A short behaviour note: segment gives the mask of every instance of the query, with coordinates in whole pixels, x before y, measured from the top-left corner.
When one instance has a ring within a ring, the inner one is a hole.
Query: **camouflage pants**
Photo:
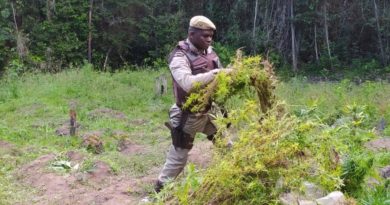
[[[177,147],[176,148],[172,145],[171,145],[167,154],[166,161],[162,170],[159,175],[158,180],[163,183],[178,176],[185,166],[187,162],[188,156],[190,149],[185,149]],[[190,143],[192,144],[194,140],[196,133],[200,132],[205,134],[208,136],[215,134],[217,130],[215,126],[212,122],[213,118],[210,114],[206,113],[198,113],[194,114],[190,113],[183,127],[183,131],[191,137]],[[169,112],[170,122],[173,127],[178,127],[180,123],[182,115],[182,111],[177,105],[173,105]]]

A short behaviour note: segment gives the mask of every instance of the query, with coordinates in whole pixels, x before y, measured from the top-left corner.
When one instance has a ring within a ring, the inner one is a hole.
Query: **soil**
[[[0,156],[7,155],[15,155],[19,152],[18,151],[15,147],[15,146],[8,142],[0,140]]]
[[[135,126],[133,125],[137,126],[141,126],[146,125],[150,122],[148,120],[142,119],[132,119],[134,120],[130,120],[129,123],[129,124]]]
[[[127,116],[122,112],[108,108],[99,108],[90,112],[88,115],[91,119],[94,119],[103,117],[117,119],[121,120],[122,119],[127,119]]]
[[[120,140],[118,144],[118,151],[125,155],[132,154],[136,154],[145,153],[147,149],[146,150],[145,146],[136,144],[128,140]]]
[[[78,172],[76,173],[58,173],[48,169],[49,165],[57,157],[53,154],[49,154],[40,157],[28,164],[23,166],[18,173],[18,177],[22,183],[33,187],[39,191],[28,204],[38,204],[42,205],[61,204],[77,205],[88,204],[106,205],[127,204],[139,204],[141,198],[147,194],[144,189],[146,184],[153,184],[158,172],[154,168],[148,175],[140,177],[129,177],[121,175],[114,175],[108,165],[102,161],[97,161],[89,172],[85,173]]]
[[[189,157],[188,161],[194,164],[199,168],[207,168],[211,161],[212,157],[212,149],[213,145],[212,142],[208,141],[202,141],[200,142],[196,142],[195,141],[194,146],[192,149],[189,153]]]
[[[137,177],[133,177],[122,174],[114,174],[109,165],[104,162],[100,161],[95,162],[90,170],[83,172],[79,170],[73,171],[66,173],[58,172],[50,169],[50,165],[56,158],[56,154],[48,154],[40,157],[21,167],[17,173],[18,178],[22,184],[35,188],[38,192],[34,194],[28,204],[32,204],[49,205],[54,204],[75,205],[90,204],[103,205],[132,204],[140,204],[141,199],[147,195],[147,190],[153,186],[160,170],[164,164],[159,167],[152,167],[148,173],[143,176]],[[194,163],[197,167],[202,168],[207,167],[211,160],[212,154],[211,155],[212,143],[208,141],[196,142],[189,155],[189,162]],[[143,152],[147,152],[149,148],[124,140],[120,151],[124,154],[131,154]],[[65,154],[72,164],[81,163],[84,159],[83,154],[76,151],[70,151]],[[8,143],[0,141],[0,147],[10,146]]]
[[[390,165],[388,166],[387,166],[381,169],[380,172],[381,176],[385,179],[389,179],[390,177]]]
[[[383,138],[377,139],[366,143],[365,146],[369,149],[373,150],[374,151],[390,151],[390,137],[385,137]]]
[[[68,151],[66,154],[66,155],[70,161],[75,162],[79,162],[83,161],[84,157],[85,157],[82,153],[75,151]]]
[[[0,149],[2,152],[13,148],[13,145],[12,144],[5,141],[1,141],[0,139],[0,148],[2,149]]]

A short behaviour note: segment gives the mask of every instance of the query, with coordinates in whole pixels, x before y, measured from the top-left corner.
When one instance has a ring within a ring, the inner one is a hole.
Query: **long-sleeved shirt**
[[[216,73],[218,73],[220,69],[216,69],[209,71],[209,72],[193,75],[191,70],[190,63],[188,59],[184,53],[178,50],[170,62],[169,67],[173,77],[178,84],[184,91],[189,92],[194,85],[198,82],[203,84],[207,84],[214,79]],[[199,53],[205,52],[209,53],[213,51],[211,45],[207,50],[203,51],[198,50],[187,38],[186,42],[190,45],[190,50]],[[223,68],[220,62],[218,59],[218,68]]]

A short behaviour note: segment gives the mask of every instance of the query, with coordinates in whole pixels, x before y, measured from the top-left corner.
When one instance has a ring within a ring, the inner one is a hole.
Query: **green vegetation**
[[[251,95],[251,88],[255,91],[258,97],[261,110],[264,114],[270,108],[274,100],[273,92],[275,87],[276,81],[271,64],[267,61],[262,61],[260,56],[251,57],[242,59],[242,53],[239,49],[237,52],[237,56],[232,65],[233,72],[229,73],[221,72],[217,75],[216,79],[205,87],[199,86],[195,86],[191,92],[192,92],[183,107],[193,112],[203,112],[206,110],[207,106],[214,102],[218,105],[223,106],[227,100],[233,96],[238,98],[245,99],[246,95]]]
[[[377,137],[373,129],[383,113],[378,108],[382,101],[388,101],[389,96],[387,92],[377,101],[357,101],[360,98],[364,99],[379,95],[381,91],[377,92],[377,88],[389,89],[387,84],[368,82],[360,87],[352,88],[353,84],[348,81],[337,83],[335,89],[330,90],[329,96],[322,94],[325,88],[319,88],[322,84],[314,85],[297,83],[301,86],[309,86],[296,91],[303,96],[298,100],[307,100],[308,88],[316,88],[315,95],[299,109],[295,108],[288,111],[290,103],[280,103],[284,96],[279,96],[279,101],[274,101],[271,93],[275,83],[272,79],[272,67],[262,66],[258,57],[239,58],[234,61],[233,66],[236,70],[229,75],[221,72],[212,83],[205,87],[196,87],[184,106],[193,111],[201,111],[210,101],[214,101],[221,106],[228,107],[231,112],[230,117],[217,119],[219,126],[219,135],[226,135],[237,139],[233,147],[229,150],[220,145],[216,151],[212,165],[199,175],[195,175],[191,168],[186,178],[172,187],[173,191],[168,190],[158,197],[162,202],[170,204],[207,204],[279,204],[280,194],[290,191],[298,192],[303,191],[303,182],[308,181],[318,185],[328,192],[340,190],[347,194],[351,199],[359,199],[369,187],[365,182],[369,177],[379,179],[379,188],[388,189],[387,181],[379,178],[376,169],[386,165],[380,160],[384,153],[376,153],[369,150],[365,147],[365,143]],[[336,97],[334,102],[329,101],[327,105],[318,106],[318,97]],[[347,102],[348,90],[362,93],[354,95],[356,101]],[[387,114],[390,108],[387,103],[382,108]],[[296,97],[290,93],[294,87],[280,91],[290,92],[289,96]],[[232,126],[235,133],[227,128],[228,124]],[[335,111],[331,110],[331,103],[335,104]],[[295,82],[282,84],[291,86]],[[317,108],[324,108],[323,113]],[[235,99],[240,99],[239,104]]]
[[[59,71],[73,65],[82,65],[84,61],[88,61],[100,69],[108,71],[119,69],[128,65],[150,65],[165,58],[178,41],[186,37],[188,23],[191,16],[201,14],[209,17],[218,26],[215,38],[217,50],[220,52],[223,63],[227,64],[235,50],[242,47],[247,54],[266,54],[282,72],[293,73],[303,73],[318,78],[327,79],[331,78],[340,80],[351,75],[372,79],[390,77],[381,74],[389,73],[390,7],[386,0],[341,1],[336,0],[318,1],[297,0],[293,1],[240,0],[180,1],[150,0],[93,0],[80,2],[76,0],[38,0],[32,1],[12,0],[2,0],[0,5],[0,71],[14,69],[16,60],[23,64],[26,70]]]
[[[20,170],[28,163],[41,156],[52,153],[56,156],[49,164],[46,171],[67,174],[77,171],[83,173],[93,170],[99,161],[107,163],[114,175],[137,177],[146,176],[152,168],[162,166],[166,149],[170,144],[169,131],[162,125],[167,119],[167,111],[173,101],[171,92],[162,96],[154,94],[155,77],[162,75],[169,76],[165,59],[177,42],[186,37],[188,22],[192,16],[201,14],[210,18],[217,26],[214,46],[223,64],[232,66],[236,69],[232,74],[220,73],[215,81],[205,88],[197,86],[186,105],[191,111],[202,111],[212,100],[230,111],[228,119],[217,116],[221,135],[230,135],[236,142],[234,148],[228,151],[221,146],[216,147],[214,160],[209,169],[199,170],[191,165],[184,176],[167,187],[157,198],[161,203],[176,204],[234,203],[239,204],[277,204],[279,194],[289,190],[302,191],[301,181],[314,182],[327,191],[341,190],[358,203],[366,205],[389,204],[389,182],[380,178],[376,170],[390,164],[390,154],[382,151],[371,151],[365,148],[365,143],[380,136],[390,136],[390,126],[377,126],[382,122],[390,123],[390,43],[390,4],[385,0],[340,1],[335,0],[317,1],[219,0],[199,1],[129,0],[91,0],[87,1],[67,0],[36,0],[32,1],[6,0],[0,3],[0,204],[26,203],[37,195],[37,190],[20,182]],[[78,136],[59,136],[69,122],[69,113],[72,108],[77,112]],[[134,144],[145,151],[127,156],[120,153],[121,149]],[[70,164],[69,151],[80,153],[86,158],[79,164]],[[236,47],[255,57],[243,58],[241,53],[236,59],[232,58]],[[275,74],[281,82],[276,83]]]
[[[337,82],[308,83],[304,79],[294,78],[290,81],[278,83],[275,90],[276,102],[269,115],[265,116],[257,103],[255,89],[240,97],[227,98],[225,106],[232,111],[228,119],[219,119],[218,124],[222,127],[230,122],[237,130],[229,133],[236,143],[232,150],[228,151],[224,148],[215,148],[216,156],[209,170],[199,170],[192,166],[186,174],[165,190],[159,197],[165,203],[193,203],[233,201],[244,204],[276,203],[278,193],[291,189],[300,189],[300,181],[305,180],[317,183],[327,190],[340,189],[363,204],[383,204],[383,200],[388,198],[388,183],[380,179],[376,170],[390,163],[390,153],[368,151],[362,145],[369,140],[377,137],[374,128],[382,117],[390,123],[390,84],[382,82],[367,82],[357,85],[348,80]],[[73,170],[68,165],[67,151],[77,151],[85,155],[85,161],[80,166],[80,172],[86,172],[92,169],[96,161],[105,161],[116,175],[143,176],[153,168],[163,166],[164,154],[170,143],[169,131],[162,126],[172,101],[171,93],[161,97],[154,96],[154,78],[162,74],[167,74],[167,70],[159,70],[121,71],[113,73],[103,73],[95,71],[88,64],[79,69],[72,69],[56,74],[25,73],[19,77],[14,73],[9,73],[0,82],[0,140],[13,144],[13,150],[0,155],[0,197],[5,205],[20,202],[21,196],[36,196],[36,190],[20,183],[16,173],[24,165],[40,156],[53,152],[58,157],[47,167],[50,172],[58,172],[52,167],[63,167],[65,173]],[[82,146],[82,139],[78,137],[57,136],[54,131],[68,120],[68,114],[71,104],[76,106],[78,123],[82,124],[78,132],[101,131],[104,144],[104,153],[94,154]],[[119,154],[117,145],[125,139],[146,147],[146,152],[128,157]],[[101,108],[109,108],[125,114],[126,118],[95,116],[94,111]],[[380,182],[375,188],[367,193],[367,182],[371,177]],[[114,135],[117,130],[125,131],[129,136]],[[274,185],[282,179],[280,188]],[[253,99],[244,101],[242,97],[249,97]],[[247,123],[258,121],[260,118],[262,123]],[[383,133],[388,133],[388,126]]]
[[[133,176],[142,176],[152,168],[163,164],[165,148],[169,145],[170,140],[168,131],[162,124],[166,119],[168,110],[172,101],[171,94],[160,97],[154,97],[154,78],[164,72],[147,70],[132,72],[124,71],[112,74],[93,71],[91,67],[87,65],[80,69],[75,69],[53,75],[49,74],[35,74],[29,73],[19,77],[11,75],[1,81],[0,96],[0,141],[11,143],[17,151],[0,155],[0,204],[12,204],[16,201],[22,199],[18,194],[28,196],[23,192],[32,192],[29,187],[24,187],[18,183],[15,173],[24,165],[42,155],[52,153],[59,156],[61,160],[67,160],[65,153],[69,151],[77,151],[86,156],[86,160],[80,166],[81,171],[88,171],[93,165],[98,160],[108,163],[115,173]],[[89,131],[98,131],[102,133],[102,140],[104,144],[104,152],[99,155],[94,154],[83,147],[81,137],[57,136],[56,129],[69,122],[69,114],[70,104],[75,105],[77,113],[77,122],[81,125],[78,131],[80,135]],[[142,154],[137,154],[127,157],[118,152],[117,145],[122,138],[145,147],[148,151]],[[93,115],[95,109],[108,108],[123,113],[125,118],[98,116]],[[124,132],[126,136],[115,134],[117,130]]]

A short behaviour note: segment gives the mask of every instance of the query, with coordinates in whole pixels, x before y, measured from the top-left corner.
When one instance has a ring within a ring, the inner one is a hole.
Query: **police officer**
[[[223,69],[217,55],[212,49],[211,44],[216,27],[213,22],[206,17],[202,16],[195,16],[190,20],[187,39],[178,43],[176,47],[171,53],[169,57],[169,66],[173,79],[173,87],[176,103],[170,108],[169,113],[170,120],[169,125],[172,137],[172,144],[169,149],[163,169],[160,173],[154,191],[159,192],[163,186],[169,179],[173,179],[178,176],[185,166],[187,161],[189,151],[191,150],[196,133],[199,132],[206,134],[209,140],[213,140],[213,136],[218,131],[212,122],[212,118],[208,113],[209,107],[205,112],[199,113],[192,113],[181,108],[190,94],[191,90],[195,84],[199,84],[205,85],[211,82],[215,77],[218,72],[230,72],[232,69]]]

